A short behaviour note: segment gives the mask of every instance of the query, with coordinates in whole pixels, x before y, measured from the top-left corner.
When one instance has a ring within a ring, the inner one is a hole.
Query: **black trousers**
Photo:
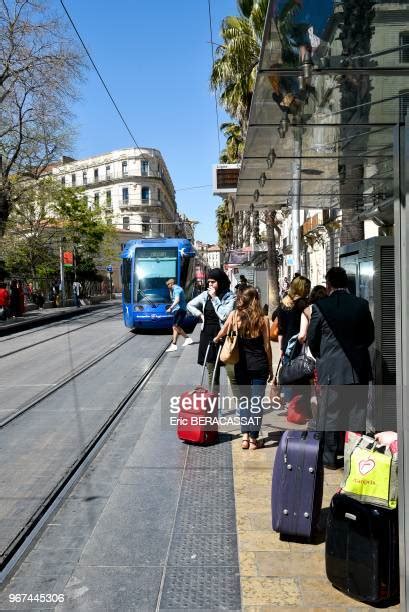
[[[368,385],[329,385],[320,389],[318,404],[318,418],[317,429],[322,432],[323,448],[323,464],[336,464],[337,456],[343,454],[343,432],[349,431],[360,432],[366,432],[366,419],[368,404]]]

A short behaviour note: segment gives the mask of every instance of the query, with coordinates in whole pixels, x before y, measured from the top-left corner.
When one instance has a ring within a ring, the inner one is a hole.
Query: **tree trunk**
[[[278,266],[276,245],[275,226],[276,211],[266,211],[265,217],[266,225],[267,247],[267,268],[268,276],[269,298],[272,312],[279,304],[280,299],[279,296],[278,271]]]

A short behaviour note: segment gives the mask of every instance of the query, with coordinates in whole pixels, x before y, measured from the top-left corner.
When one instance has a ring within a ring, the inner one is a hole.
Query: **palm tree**
[[[220,129],[226,138],[226,147],[222,152],[220,156],[220,163],[239,163],[242,158],[244,146],[244,142],[243,129],[241,123],[229,122],[221,124]]]
[[[221,250],[225,252],[230,248],[233,240],[233,220],[230,214],[229,209],[229,204],[228,200],[223,200],[216,210],[216,220],[218,236],[218,243]]]
[[[223,161],[233,161],[229,154],[237,154],[235,161],[240,161],[242,152],[240,140],[244,143],[248,122],[252,97],[254,89],[268,4],[268,0],[237,0],[239,15],[226,17],[222,22],[221,35],[223,42],[216,50],[217,57],[212,70],[210,81],[211,88],[219,93],[219,99],[222,106],[238,123],[234,124],[223,124],[222,129],[227,137],[226,148],[223,154]],[[299,45],[307,30],[307,24],[296,24],[294,18],[300,7],[300,0],[287,0],[275,17],[277,29],[282,45],[282,63],[293,65],[298,63],[299,55]],[[275,212],[267,210],[265,215],[268,237],[268,254],[267,258],[273,305],[279,302],[279,292],[277,274],[276,232],[277,222]],[[280,103],[286,91],[285,79],[272,77],[271,82],[277,102]],[[243,217],[240,217],[240,228],[234,227],[233,235],[240,234],[243,224]],[[241,136],[236,137],[240,128]]]
[[[264,26],[267,10],[268,0],[237,0],[239,15],[226,17],[222,22],[221,35],[224,44],[220,45],[216,51],[217,58],[213,66],[210,83],[212,89],[220,92],[220,103],[231,116],[238,119],[243,128],[243,138],[245,133],[249,115],[252,96],[254,89]]]

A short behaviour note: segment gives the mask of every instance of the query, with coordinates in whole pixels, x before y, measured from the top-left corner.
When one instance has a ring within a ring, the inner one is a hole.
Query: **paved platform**
[[[14,318],[10,318],[5,321],[0,321],[0,336],[4,336],[28,329],[39,327],[46,324],[70,318],[112,306],[121,306],[121,299],[114,299],[96,304],[77,307],[73,306],[31,310],[27,312],[22,316]]]
[[[284,416],[268,415],[263,426],[266,447],[255,451],[242,450],[238,431],[222,436],[219,444],[202,448],[178,442],[175,431],[165,426],[167,416],[161,393],[165,386],[181,390],[192,388],[200,379],[200,368],[196,365],[197,343],[167,355],[79,483],[52,519],[0,597],[0,610],[30,610],[36,607],[9,605],[8,598],[12,592],[63,593],[66,601],[56,606],[38,605],[40,609],[126,612],[130,610],[244,610],[248,612],[265,612],[278,609],[322,612],[335,609],[354,610],[371,609],[335,591],[325,577],[324,544],[299,544],[282,541],[271,529],[270,501],[272,468],[280,432],[288,427]],[[323,508],[327,508],[342,476],[340,471],[325,473]]]

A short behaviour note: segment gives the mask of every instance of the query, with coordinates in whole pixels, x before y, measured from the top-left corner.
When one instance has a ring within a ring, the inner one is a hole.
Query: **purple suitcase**
[[[272,508],[272,528],[281,534],[295,537],[310,538],[318,522],[322,502],[323,488],[323,468],[320,447],[320,435],[315,432],[289,430],[283,434],[276,455],[273,472],[271,504]]]

